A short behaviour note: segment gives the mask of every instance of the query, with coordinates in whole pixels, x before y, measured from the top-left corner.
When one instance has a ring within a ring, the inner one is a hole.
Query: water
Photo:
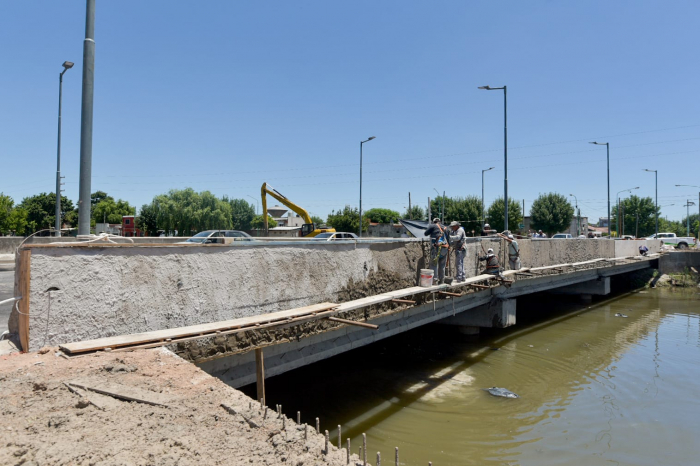
[[[368,459],[373,461],[380,450],[386,464],[393,464],[394,447],[400,447],[401,464],[427,465],[430,460],[435,465],[687,465],[700,463],[700,442],[695,440],[700,430],[700,294],[694,291],[645,290],[587,305],[540,295],[518,301],[518,325],[509,329],[490,329],[474,341],[445,326],[430,326],[267,380],[268,405],[282,404],[286,414],[294,419],[300,409],[303,422],[315,425],[314,417],[321,417],[321,429],[331,431],[331,439],[337,444],[335,425],[343,425],[343,447],[348,436],[352,440],[352,452],[357,453],[363,431],[368,437]],[[504,387],[520,395],[519,399],[497,398],[482,390],[491,386]],[[627,314],[627,318],[613,316],[617,313]]]

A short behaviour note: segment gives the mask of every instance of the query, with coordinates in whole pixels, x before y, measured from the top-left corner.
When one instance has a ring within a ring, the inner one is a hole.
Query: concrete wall
[[[0,254],[14,254],[17,247],[27,238],[24,237],[12,236],[0,237]],[[32,237],[27,240],[25,244],[46,244],[58,241],[60,238],[48,237]],[[74,242],[76,238],[70,237],[62,237],[59,241],[66,242]]]
[[[340,302],[416,285],[418,269],[424,268],[428,243],[415,240],[377,240],[373,242],[327,242],[239,243],[232,246],[116,246],[31,247],[30,294],[30,349],[74,341],[212,322],[295,308],[326,301]],[[519,240],[523,267],[542,266],[616,256],[616,242],[608,240],[573,240]],[[476,259],[490,246],[502,257],[502,239],[469,239],[465,266],[467,276],[475,276],[484,265]],[[17,313],[11,316],[8,326],[12,333],[18,330]]]
[[[662,242],[660,240],[656,241],[646,240],[614,240],[615,248],[615,257],[635,256],[639,255],[639,247],[644,244],[648,247],[650,253],[657,253],[661,251]]]
[[[700,251],[672,251],[660,257],[659,264],[659,271],[662,273],[681,273],[693,266],[696,270],[700,271]]]

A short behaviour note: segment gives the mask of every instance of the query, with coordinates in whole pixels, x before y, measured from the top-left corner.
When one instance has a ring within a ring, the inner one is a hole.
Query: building
[[[300,229],[303,224],[304,224],[304,220],[298,215],[290,211],[286,208],[281,206],[272,206],[267,209],[268,214],[277,222],[277,227],[297,227]]]
[[[268,237],[301,237],[301,227],[297,227],[291,226],[292,227],[284,226],[280,226],[273,228],[268,229]]]
[[[570,234],[574,237],[576,237],[580,234],[587,235],[588,231],[588,217],[581,216],[580,219],[581,222],[580,227],[580,231],[578,224],[578,217],[575,215],[568,229],[555,233],[566,233]],[[527,215],[523,220],[524,227],[520,229],[521,235],[527,235],[528,231],[534,230],[531,226],[531,218]]]
[[[609,220],[608,217],[599,217],[598,225],[596,226],[600,227],[604,227],[607,228],[609,224]]]
[[[402,224],[380,223],[370,223],[368,230],[366,234],[369,237],[403,238],[407,238],[408,236],[406,228]]]
[[[135,222],[135,215],[122,216],[122,224],[121,226],[122,236],[131,237],[137,236],[140,237],[144,234],[136,227]]]
[[[95,230],[96,234],[106,233],[112,235],[117,235],[121,236],[122,225],[120,224],[100,223],[96,223]]]

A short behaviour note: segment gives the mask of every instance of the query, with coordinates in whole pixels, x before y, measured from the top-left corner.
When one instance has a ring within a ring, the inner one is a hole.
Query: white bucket
[[[433,282],[434,270],[430,269],[421,269],[420,278],[420,286],[423,287],[429,287],[433,285]]]

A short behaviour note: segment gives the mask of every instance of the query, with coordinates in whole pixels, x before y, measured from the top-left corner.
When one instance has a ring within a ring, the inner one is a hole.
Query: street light
[[[508,190],[507,151],[507,86],[499,87],[491,87],[487,85],[478,87],[478,89],[487,90],[504,90],[504,208],[504,230],[508,230]]]
[[[66,71],[74,66],[74,62],[65,61],[62,65],[64,69],[59,76],[59,95],[58,118],[58,130],[57,153],[56,193],[55,210],[55,236],[60,237],[61,235],[61,185],[60,164],[61,142],[61,121],[62,99],[62,86],[63,76]]]
[[[256,202],[256,215],[258,215],[258,199],[250,195],[246,195],[246,196],[251,198],[252,199]]]
[[[359,211],[359,218],[358,237],[362,237],[362,164],[363,144],[372,140],[376,138],[375,136],[370,136],[366,141],[361,141],[360,160],[360,188]]]
[[[689,206],[694,205],[696,204],[688,199],[685,205],[687,209],[687,236],[690,236],[690,231],[689,212]]]
[[[606,145],[607,151],[607,200],[608,208],[607,206],[608,224],[608,238],[611,238],[611,229],[610,206],[610,179],[609,156],[609,143],[601,143],[593,141],[589,144],[602,145]]]
[[[621,220],[620,207],[620,199],[619,194],[623,192],[631,192],[632,190],[639,189],[639,187],[634,187],[617,192],[616,196],[617,202],[617,232],[618,238],[621,234]],[[611,219],[609,219],[610,223]]]
[[[482,170],[482,195],[481,199],[482,205],[482,223],[482,231],[484,230],[485,220],[485,215],[484,194],[484,173],[491,170],[495,168],[496,167],[491,167],[488,169]],[[523,214],[524,216],[524,211]]]
[[[655,231],[657,237],[658,235],[658,170],[656,170],[644,169],[644,171],[650,172],[654,172],[655,174],[655,204],[656,215]]]
[[[580,210],[578,207],[577,197],[573,194],[571,194],[569,195],[575,198],[576,210],[578,211],[577,222],[577,237],[581,235],[580,220]]]
[[[700,241],[700,193],[699,191],[698,198],[698,214],[699,214],[698,218],[699,222],[698,234],[698,238]],[[676,187],[691,187],[700,188],[700,186],[694,185],[689,185],[677,184]]]

